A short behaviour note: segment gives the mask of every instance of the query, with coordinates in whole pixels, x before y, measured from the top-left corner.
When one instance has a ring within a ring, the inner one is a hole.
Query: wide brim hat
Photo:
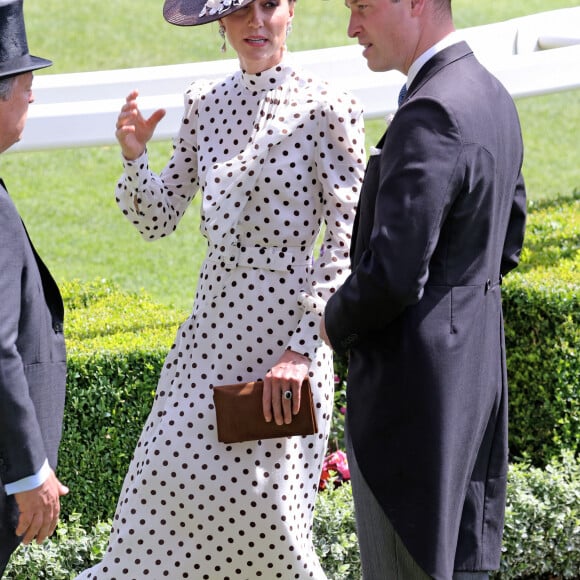
[[[163,16],[169,23],[180,26],[195,26],[204,24],[215,21],[232,13],[254,2],[256,0],[165,0],[163,10]]]
[[[27,42],[23,12],[23,0],[0,0],[0,79],[6,78],[51,66],[53,61],[30,55]]]

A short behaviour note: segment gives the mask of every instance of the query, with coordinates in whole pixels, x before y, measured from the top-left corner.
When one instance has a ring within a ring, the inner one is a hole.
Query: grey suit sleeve
[[[334,349],[343,352],[382,329],[393,320],[408,306],[416,303],[421,299],[429,274],[429,262],[437,244],[442,224],[458,190],[461,181],[463,145],[455,123],[446,110],[434,101],[423,99],[401,109],[389,127],[380,160],[373,158],[368,162],[380,163],[377,193],[373,207],[367,210],[375,215],[368,247],[354,267],[351,275],[328,303],[325,315],[326,329]],[[365,212],[364,186],[358,210]]]
[[[526,221],[526,191],[523,177],[520,171],[516,186],[514,198],[506,235],[502,257],[501,268],[501,274],[505,275],[518,265],[523,244]]]
[[[17,346],[21,318],[24,306],[21,295],[22,281],[29,273],[25,265],[26,237],[19,217],[12,203],[4,192],[0,190],[0,402],[0,479],[4,484],[13,482],[34,474],[40,469],[46,457],[42,435],[37,419],[34,405],[30,397],[23,361]]]

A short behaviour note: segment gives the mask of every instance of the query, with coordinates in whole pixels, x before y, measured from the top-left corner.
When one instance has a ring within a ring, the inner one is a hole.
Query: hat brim
[[[0,63],[0,79],[11,77],[36,70],[49,67],[53,64],[52,61],[39,57],[33,56],[28,54],[11,60],[7,62]]]
[[[220,19],[254,2],[256,0],[242,0],[240,4],[227,8],[219,13],[200,15],[207,0],[165,0],[163,10],[163,15],[166,21],[177,26],[196,26],[209,23]]]

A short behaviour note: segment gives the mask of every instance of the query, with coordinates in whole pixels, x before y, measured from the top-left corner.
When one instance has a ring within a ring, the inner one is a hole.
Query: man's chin
[[[363,51],[362,55],[367,62],[367,66],[371,71],[376,72],[383,72],[387,69],[380,65],[380,63],[373,59],[372,44]]]
[[[366,58],[365,56],[367,62],[367,66],[371,71],[376,72],[387,72],[395,69],[390,65],[383,60],[374,60],[371,58]]]
[[[391,69],[387,68],[389,67],[381,66],[380,64],[367,59],[367,65],[370,70],[374,72],[385,72]]]

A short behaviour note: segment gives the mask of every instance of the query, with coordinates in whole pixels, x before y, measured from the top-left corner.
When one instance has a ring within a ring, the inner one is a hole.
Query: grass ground
[[[145,243],[122,216],[114,204],[114,186],[120,171],[119,153],[116,146],[84,149],[6,154],[0,158],[0,170],[38,248],[58,280],[108,278],[128,290],[146,289],[155,299],[187,311],[193,299],[198,269],[206,245],[198,232],[198,203],[194,202],[175,235],[151,244]],[[25,11],[31,53],[54,59],[54,66],[37,75],[220,59],[218,29],[213,25],[193,29],[173,27],[164,22],[161,15],[162,0],[143,0],[137,4],[129,0],[116,0],[108,5],[105,13],[102,0],[26,0]],[[580,147],[576,131],[580,124],[580,90],[520,100],[517,104],[521,117],[526,149],[525,174],[531,199],[541,199],[580,188]],[[348,13],[342,0],[298,0],[295,27],[288,44],[293,51],[342,45],[351,42],[345,35]],[[453,0],[456,27],[474,26],[547,10],[577,6],[577,0],[522,0],[494,2],[474,2],[470,0]],[[159,170],[170,154],[170,143],[164,142],[151,145],[152,166]],[[381,121],[372,121],[367,124],[367,144],[375,143],[384,129]]]

